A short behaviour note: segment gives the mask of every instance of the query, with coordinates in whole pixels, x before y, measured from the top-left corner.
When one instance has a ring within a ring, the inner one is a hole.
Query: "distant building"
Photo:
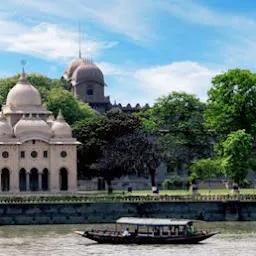
[[[117,111],[121,111],[125,113],[130,114],[137,112],[143,109],[148,109],[149,105],[142,106],[138,103],[133,107],[129,103],[125,106],[116,103],[112,104],[109,96],[105,96],[105,85],[104,76],[101,70],[91,61],[82,58],[80,53],[79,58],[70,62],[63,75],[62,78],[68,82],[71,91],[75,97],[87,103],[99,114],[103,114],[109,111],[115,112]],[[114,189],[127,189],[130,185],[134,189],[151,189],[151,183],[149,178],[138,177],[134,175],[132,176],[121,177],[120,179],[115,179],[112,184]],[[94,178],[90,180],[78,180],[78,189],[83,190],[105,190],[105,182],[103,178]],[[167,177],[167,170],[166,165],[162,164],[158,169],[157,175],[158,183],[158,187],[161,187],[161,183]]]
[[[67,192],[73,193],[77,191],[77,144],[79,144],[76,139],[72,137],[71,127],[66,123],[60,111],[56,120],[41,102],[41,97],[38,91],[26,78],[25,72],[23,71],[19,80],[15,86],[9,91],[6,102],[6,105],[2,106],[2,112],[0,112],[0,191],[11,193],[29,192],[30,193],[43,191],[52,193]]]
[[[93,109],[101,114],[103,114],[110,110],[121,110],[121,111],[129,114],[137,112],[143,108],[149,108],[148,104],[142,107],[138,104],[132,108],[131,104],[127,104],[127,106],[122,106],[121,104],[111,103],[109,96],[105,96],[105,85],[104,76],[101,70],[90,60],[84,59],[80,57],[70,62],[63,75],[62,78],[68,82],[70,89],[74,96],[83,101],[89,104]]]

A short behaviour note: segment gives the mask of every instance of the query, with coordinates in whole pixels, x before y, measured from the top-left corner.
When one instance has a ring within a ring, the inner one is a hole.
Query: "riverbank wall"
[[[0,225],[7,225],[42,224],[74,224],[97,223],[113,223],[118,218],[123,216],[144,217],[175,218],[181,218],[210,221],[256,221],[256,201],[242,201],[230,201],[184,202],[178,201],[180,202],[128,202],[116,203],[112,202],[88,203],[27,203],[0,204]]]

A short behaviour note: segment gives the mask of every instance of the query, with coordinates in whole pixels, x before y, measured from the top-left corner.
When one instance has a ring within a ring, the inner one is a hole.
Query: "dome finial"
[[[64,121],[64,117],[63,117],[61,109],[59,109],[59,112],[56,120],[60,121]]]
[[[20,80],[22,80],[26,79],[26,75],[25,70],[26,61],[25,60],[21,60],[22,70],[21,77],[20,75]]]

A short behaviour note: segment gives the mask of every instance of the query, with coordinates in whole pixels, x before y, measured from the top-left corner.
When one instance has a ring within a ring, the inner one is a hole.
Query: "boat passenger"
[[[196,233],[195,226],[194,228],[193,224],[192,224],[188,226],[187,230],[190,235],[195,234]]]
[[[126,229],[123,233],[122,235],[125,236],[130,236],[130,233],[128,228],[126,228]]]

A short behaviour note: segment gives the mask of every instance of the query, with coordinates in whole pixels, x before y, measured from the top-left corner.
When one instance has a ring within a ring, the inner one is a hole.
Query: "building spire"
[[[79,58],[82,58],[81,47],[81,30],[80,21],[78,25],[79,33]]]
[[[20,77],[20,80],[22,80],[26,79],[26,75],[25,70],[26,61],[25,60],[21,60],[22,70]]]

